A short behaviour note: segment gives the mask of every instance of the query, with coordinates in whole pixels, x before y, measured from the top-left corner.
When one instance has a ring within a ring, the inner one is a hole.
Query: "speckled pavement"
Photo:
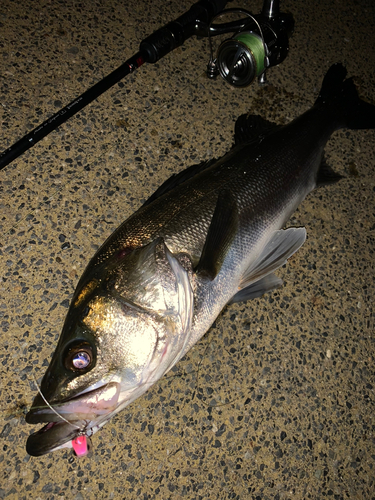
[[[89,259],[106,237],[170,175],[188,165],[223,154],[231,146],[235,119],[247,110],[283,124],[312,106],[325,72],[333,62],[342,61],[354,77],[362,97],[375,103],[375,3],[371,0],[312,0],[304,2],[284,0],[280,6],[294,15],[296,26],[286,62],[268,72],[269,85],[234,89],[222,80],[209,81],[204,74],[209,55],[207,39],[192,39],[154,65],[144,65],[0,172],[0,331],[1,392],[0,397],[0,499],[257,499],[375,499],[375,368],[374,321],[375,131],[336,132],[327,146],[327,162],[345,177],[339,184],[314,191],[291,218],[290,225],[307,227],[308,239],[301,249],[279,273],[286,286],[258,300],[228,307],[201,341],[154,388],[113,419],[93,437],[93,456],[77,459],[67,450],[35,458],[26,455],[26,438],[33,429],[23,418],[36,393],[34,378],[40,381],[56,344],[73,290]],[[1,151],[124,62],[138,50],[140,40],[184,12],[193,4],[188,0],[156,1],[17,1],[3,0],[0,6]],[[261,1],[236,0],[229,4],[260,12]]]

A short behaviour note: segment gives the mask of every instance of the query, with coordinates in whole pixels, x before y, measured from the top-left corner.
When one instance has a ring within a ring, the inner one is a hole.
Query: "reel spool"
[[[232,38],[225,41],[219,46],[216,64],[220,74],[227,82],[235,86],[242,87],[249,85],[256,77],[260,77],[268,66],[267,49],[262,38],[254,32],[241,32]]]

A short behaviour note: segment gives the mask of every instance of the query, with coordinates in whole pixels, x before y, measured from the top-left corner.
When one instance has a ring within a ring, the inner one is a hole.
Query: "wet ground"
[[[269,85],[234,89],[221,79],[209,80],[204,74],[209,57],[208,39],[192,39],[154,65],[144,65],[0,172],[0,296],[1,361],[0,426],[0,499],[95,499],[100,498],[159,499],[368,499],[375,498],[375,438],[374,251],[375,131],[336,132],[326,147],[327,162],[345,178],[338,184],[312,192],[289,223],[307,228],[308,238],[304,246],[279,273],[286,286],[258,300],[228,307],[201,341],[154,388],[113,419],[93,439],[93,456],[77,459],[67,450],[35,458],[26,455],[25,442],[33,428],[25,423],[24,414],[36,393],[34,378],[40,381],[57,341],[74,288],[89,259],[104,239],[173,173],[189,165],[223,154],[231,147],[235,118],[248,111],[284,124],[312,106],[325,72],[333,62],[343,61],[364,99],[375,102],[375,3],[371,0],[312,0],[305,2],[284,0],[281,8],[294,14],[296,26],[287,60],[268,72]],[[18,2],[3,0],[0,10],[1,151],[124,62],[138,50],[140,40],[188,9],[191,1],[60,1]],[[262,6],[260,1],[237,1],[229,3],[258,13]]]

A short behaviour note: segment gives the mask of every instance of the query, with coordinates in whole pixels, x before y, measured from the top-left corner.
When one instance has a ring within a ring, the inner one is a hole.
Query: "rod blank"
[[[103,79],[56,113],[0,154],[0,170],[22,154],[98,97],[123,78],[146,62],[153,63],[177,47],[183,44],[185,40],[197,33],[198,28],[201,35],[202,25],[207,26],[207,34],[210,20],[225,7],[227,0],[198,0],[189,10],[174,21],[159,29],[140,43],[140,51]]]

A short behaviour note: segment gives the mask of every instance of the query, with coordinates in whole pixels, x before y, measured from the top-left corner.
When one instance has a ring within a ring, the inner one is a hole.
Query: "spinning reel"
[[[270,67],[279,64],[286,58],[289,48],[288,39],[294,28],[294,22],[292,14],[280,13],[279,6],[279,0],[265,0],[261,14],[253,15],[246,10],[238,8],[227,9],[216,15],[212,20],[209,26],[208,34],[211,56],[207,68],[207,74],[209,78],[214,78],[219,74],[230,84],[239,87],[247,86],[257,77],[260,84],[266,83],[266,70]],[[212,36],[220,35],[234,31],[233,36],[221,43],[218,49],[216,58],[214,58],[212,43]],[[226,14],[246,14],[245,18],[227,23],[213,24],[214,20]]]

